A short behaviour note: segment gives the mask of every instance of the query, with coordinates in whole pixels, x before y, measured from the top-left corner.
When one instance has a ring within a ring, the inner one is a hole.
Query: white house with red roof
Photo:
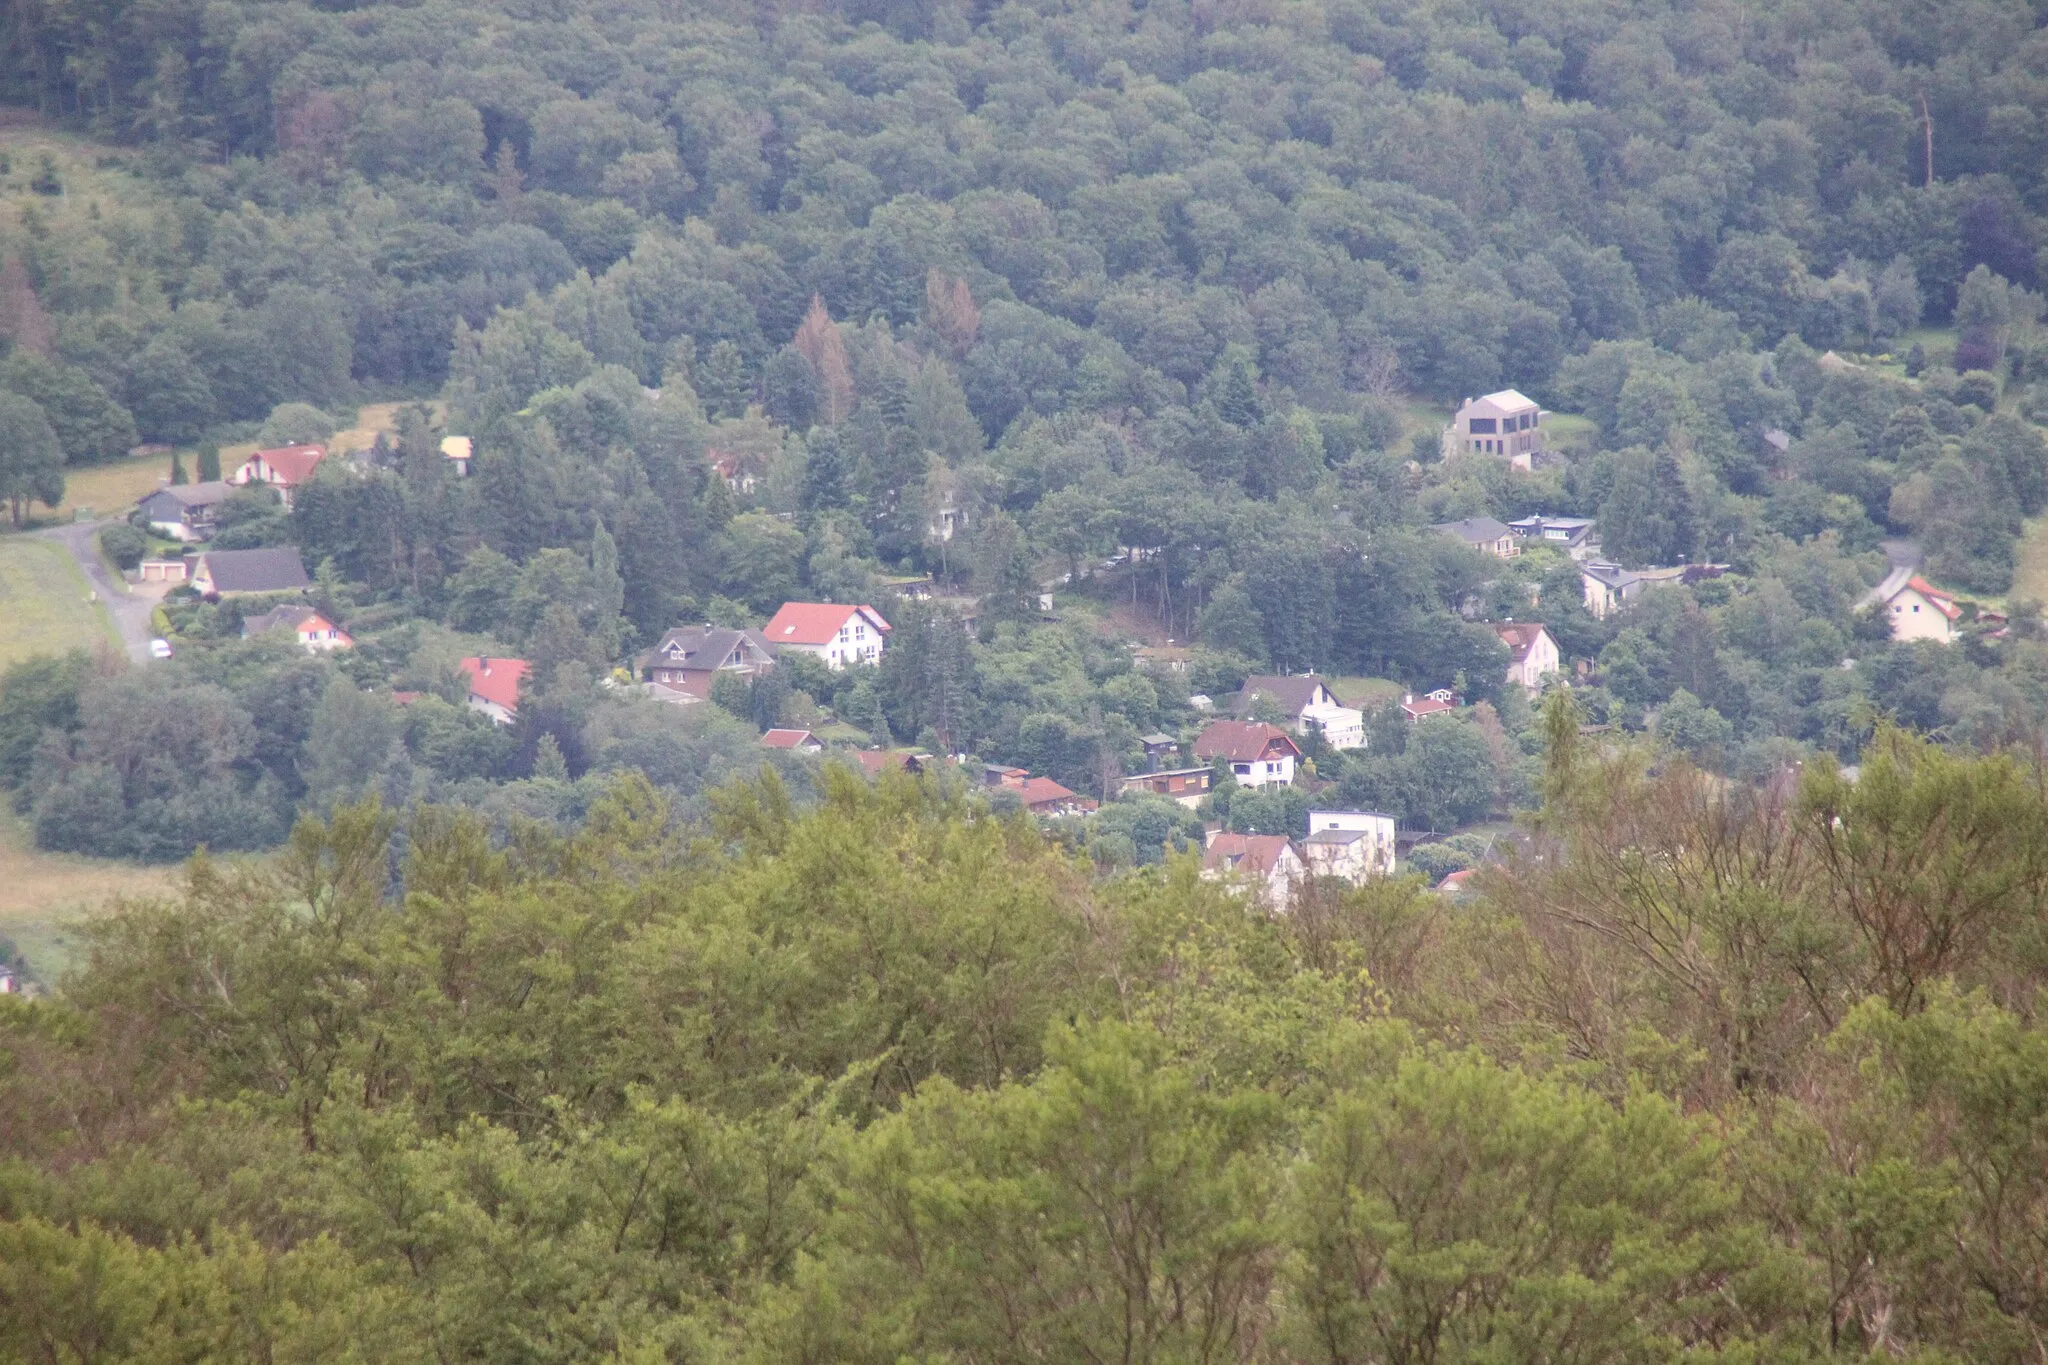
[[[1198,761],[1208,763],[1220,758],[1227,762],[1239,786],[1291,785],[1301,753],[1297,745],[1284,729],[1269,723],[1223,720],[1209,724],[1196,739],[1192,752]]]
[[[1962,611],[1953,598],[1916,575],[1909,578],[1886,602],[1893,638],[1906,641],[1925,640],[1947,643],[1954,639],[1960,628]]]
[[[1406,694],[1401,705],[1402,712],[1411,723],[1427,717],[1450,713],[1457,709],[1456,696],[1447,688],[1432,691],[1419,697],[1413,694]]]
[[[286,604],[256,616],[245,618],[242,627],[243,638],[250,638],[272,632],[290,631],[299,645],[310,653],[316,653],[351,648],[353,643],[352,637],[308,605]]]
[[[1518,684],[1531,693],[1541,690],[1542,679],[1559,672],[1560,656],[1556,643],[1542,623],[1506,622],[1489,625],[1512,653],[1505,681]]]
[[[1253,835],[1216,831],[1209,833],[1203,856],[1203,878],[1231,881],[1260,895],[1275,909],[1287,909],[1296,885],[1308,876],[1308,869],[1291,840],[1286,835]]]
[[[294,490],[312,479],[316,468],[328,453],[324,445],[309,443],[256,451],[226,481],[239,487],[259,483],[276,488],[286,509],[291,506]]]
[[[819,753],[825,746],[810,730],[798,728],[771,728],[763,733],[760,742],[763,747],[803,753]]]
[[[468,679],[468,705],[490,717],[497,724],[510,725],[518,710],[521,685],[530,672],[531,665],[521,658],[469,657],[461,660],[459,667]]]
[[[793,651],[812,654],[834,672],[850,666],[876,664],[885,650],[890,625],[872,606],[816,603],[785,603],[759,634],[761,639],[778,652]]]

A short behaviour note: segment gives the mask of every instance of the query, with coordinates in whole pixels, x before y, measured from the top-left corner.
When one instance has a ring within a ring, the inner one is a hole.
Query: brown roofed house
[[[1301,751],[1284,729],[1267,723],[1225,720],[1213,722],[1205,728],[1195,742],[1193,753],[1199,761],[1212,762],[1219,758],[1229,763],[1233,775],[1240,786],[1291,785]]]
[[[328,453],[325,446],[315,442],[256,451],[226,481],[239,486],[260,483],[276,488],[284,507],[291,508],[294,491],[312,478],[316,468]]]
[[[1504,622],[1489,626],[1510,650],[1511,658],[1505,681],[1521,685],[1526,691],[1533,693],[1541,689],[1543,678],[1559,671],[1559,653],[1556,643],[1543,624],[1530,622]]]
[[[1210,837],[1203,854],[1203,877],[1211,879],[1234,877],[1263,895],[1275,909],[1286,909],[1296,885],[1308,871],[1290,839],[1283,835],[1251,835],[1218,831]]]

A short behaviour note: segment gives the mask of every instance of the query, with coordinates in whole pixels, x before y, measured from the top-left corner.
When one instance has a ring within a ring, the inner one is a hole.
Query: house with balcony
[[[1533,468],[1535,455],[1544,449],[1543,412],[1535,402],[1511,388],[1477,398],[1468,398],[1455,414],[1443,440],[1446,453],[1481,454],[1505,457],[1513,468],[1526,471]]]
[[[1365,744],[1364,719],[1361,710],[1342,706],[1321,677],[1311,674],[1297,675],[1254,675],[1246,679],[1240,691],[1237,708],[1238,716],[1248,718],[1262,701],[1287,716],[1286,727],[1296,735],[1306,735],[1311,728],[1320,731],[1330,748],[1340,750],[1363,748]]]
[[[1490,517],[1483,516],[1432,525],[1431,529],[1440,534],[1456,540],[1479,553],[1504,559],[1516,557],[1522,553],[1521,539],[1508,525]]]
[[[886,638],[892,627],[872,606],[817,603],[785,603],[759,634],[759,639],[776,652],[798,651],[820,658],[829,670],[838,671],[849,666],[877,664],[886,648]]]
[[[1533,541],[1565,551],[1573,559],[1582,561],[1598,552],[1598,545],[1595,518],[1533,515],[1508,524],[1511,530],[1526,542]]]

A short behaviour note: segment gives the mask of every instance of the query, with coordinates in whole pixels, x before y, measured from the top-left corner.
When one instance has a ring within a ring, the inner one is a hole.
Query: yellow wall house
[[[1920,577],[1914,575],[1887,602],[1893,638],[1900,640],[1932,640],[1949,643],[1958,632],[1961,610],[1950,596],[1933,587]]]

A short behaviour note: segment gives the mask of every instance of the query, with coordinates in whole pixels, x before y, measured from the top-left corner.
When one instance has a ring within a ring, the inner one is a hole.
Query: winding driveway
[[[152,613],[157,599],[139,594],[109,570],[94,541],[99,530],[116,522],[109,518],[87,523],[70,523],[28,533],[35,538],[59,540],[67,548],[87,578],[101,605],[110,613],[129,656],[136,662],[148,663]]]
[[[1922,561],[1922,551],[1916,542],[1902,539],[1882,541],[1882,548],[1892,566],[1884,579],[1864,597],[1859,605],[1866,605],[1887,600],[1899,590],[1918,570]]]

